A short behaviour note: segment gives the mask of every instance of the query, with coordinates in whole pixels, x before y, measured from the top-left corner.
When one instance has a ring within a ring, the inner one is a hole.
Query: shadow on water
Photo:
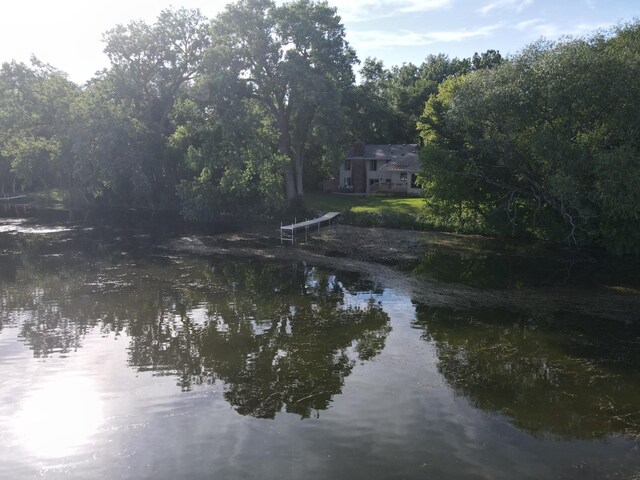
[[[120,227],[74,226],[45,235],[19,233],[46,225],[4,222],[8,230],[16,223],[20,228],[0,237],[0,328],[15,328],[35,357],[64,356],[82,348],[87,334],[98,329],[108,336],[125,336],[128,340],[128,366],[138,371],[175,378],[176,387],[185,391],[216,382],[223,386],[225,400],[240,414],[271,419],[284,411],[306,418],[328,408],[359,361],[366,362],[382,353],[391,330],[391,320],[373,296],[385,290],[358,274],[313,268],[301,262],[236,261],[171,255],[153,250],[154,237]],[[583,315],[533,309],[515,312],[494,308],[460,310],[417,304],[414,326],[435,348],[439,372],[448,384],[480,409],[504,414],[518,428],[536,435],[553,434],[565,439],[593,439],[618,434],[637,439],[640,435],[640,323],[607,321]],[[468,277],[476,280],[492,261],[480,257]],[[432,273],[438,259],[429,260]]]
[[[532,312],[525,314],[496,310],[460,311],[417,305],[414,327],[422,331],[422,338],[435,344],[438,360],[438,370],[455,391],[483,410],[501,412],[512,420],[514,425],[533,434],[550,433],[566,439],[590,439],[620,434],[640,440],[640,323],[608,322],[588,317]]]
[[[357,301],[348,293],[370,285],[364,280],[318,270],[299,263],[290,264],[226,262],[179,257],[139,257],[114,251],[100,258],[95,253],[70,255],[64,246],[65,253],[57,255],[0,256],[0,266],[13,265],[7,278],[0,280],[1,326],[13,325],[20,329],[19,337],[37,357],[64,356],[82,347],[85,335],[96,328],[111,334],[129,337],[128,362],[133,369],[165,376],[174,376],[178,387],[186,391],[200,385],[221,382],[224,386],[224,397],[240,414],[273,419],[278,412],[284,411],[306,417],[327,408],[358,361],[366,361],[379,354],[391,329],[388,317],[374,300]],[[22,312],[20,322],[6,312]]]
[[[307,417],[313,412],[328,408],[332,397],[340,392],[357,359],[368,360],[381,352],[390,329],[388,317],[372,299],[365,305],[346,305],[343,278],[297,264],[285,267],[271,264],[249,266],[240,264],[211,265],[202,271],[207,283],[221,290],[212,296],[191,293],[164,299],[165,305],[158,305],[153,322],[131,325],[130,364],[140,370],[157,370],[165,367],[179,376],[179,385],[185,391],[195,385],[220,379],[226,386],[224,397],[242,414],[261,418],[273,418],[281,410]],[[199,320],[192,315],[195,309],[202,308]],[[167,309],[166,300],[170,301],[173,308]]]
[[[632,258],[610,256],[594,250],[571,251],[548,245],[530,245],[523,242],[521,245],[507,241],[490,243],[475,251],[470,251],[442,248],[428,252],[422,258],[413,268],[414,272],[426,278],[443,282],[462,284],[479,288],[504,289],[535,287],[588,287],[620,285],[640,290],[640,261]]]

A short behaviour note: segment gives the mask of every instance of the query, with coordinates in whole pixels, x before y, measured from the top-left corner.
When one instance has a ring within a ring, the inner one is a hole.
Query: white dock
[[[9,196],[0,197],[0,201],[12,202],[13,201],[23,199],[27,197],[26,195],[16,195],[18,196],[13,196],[9,197]]]
[[[322,216],[314,219],[296,223],[294,219],[294,223],[289,225],[281,225],[280,229],[281,237],[281,244],[286,241],[295,244],[295,240],[296,232],[304,230],[305,236],[305,242],[309,235],[310,229],[317,226],[318,233],[323,223],[327,223],[330,225],[335,218],[340,215],[340,212],[328,212]]]

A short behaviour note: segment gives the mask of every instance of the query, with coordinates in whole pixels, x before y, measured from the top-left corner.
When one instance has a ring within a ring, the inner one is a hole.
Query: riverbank
[[[587,288],[571,286],[566,278],[538,286],[528,286],[526,280],[506,288],[491,286],[479,287],[464,281],[469,272],[460,272],[456,281],[443,281],[430,275],[430,265],[424,266],[423,259],[431,253],[469,259],[471,263],[490,256],[512,263],[517,271],[517,262],[513,263],[513,258],[539,264],[555,254],[570,255],[570,260],[561,262],[549,275],[557,275],[557,270],[569,269],[567,277],[576,264],[588,265],[593,260],[587,252],[556,252],[544,246],[534,253],[528,251],[531,246],[521,246],[493,238],[437,232],[427,232],[337,225],[327,228],[310,238],[308,242],[282,246],[279,242],[278,230],[268,225],[260,225],[245,231],[205,236],[184,236],[170,240],[163,248],[178,252],[185,252],[205,255],[304,261],[312,264],[361,273],[386,287],[411,292],[413,300],[430,305],[460,309],[479,308],[504,308],[530,311],[575,313],[624,321],[638,321],[640,309],[640,289],[633,283],[613,281],[607,278]],[[482,275],[482,264],[475,275]]]

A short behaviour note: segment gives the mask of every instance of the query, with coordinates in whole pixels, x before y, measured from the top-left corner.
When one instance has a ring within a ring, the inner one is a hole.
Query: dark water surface
[[[47,225],[16,219],[0,219],[0,479],[45,478],[263,479],[454,478],[493,479],[536,478],[636,478],[640,473],[640,321],[611,321],[565,312],[449,309],[414,303],[407,292],[390,290],[359,275],[302,263],[178,255],[156,248],[166,231],[149,236],[127,229],[59,223]],[[438,260],[431,254],[418,267],[448,281],[465,281],[452,273],[458,263],[468,266],[467,284],[482,284],[482,267],[493,285],[503,277],[498,263],[468,256]],[[513,288],[520,274],[506,278],[503,288]]]

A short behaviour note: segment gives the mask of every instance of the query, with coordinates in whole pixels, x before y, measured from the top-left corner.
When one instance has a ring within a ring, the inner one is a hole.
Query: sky
[[[582,36],[640,17],[640,0],[327,0],[337,8],[345,26],[349,43],[355,48],[359,58],[377,57],[388,67],[410,62],[418,65],[430,54],[444,53],[452,57],[465,57],[491,49],[499,50],[504,56],[517,53],[524,47],[542,37],[553,40],[566,36]],[[173,7],[199,8],[205,16],[212,18],[223,9],[227,0],[11,0],[3,3],[0,12],[0,62],[15,60],[27,62],[32,55],[67,73],[75,83],[84,83],[99,70],[108,66],[108,60],[103,52],[102,34],[117,25],[140,19],[152,23],[162,9]]]

